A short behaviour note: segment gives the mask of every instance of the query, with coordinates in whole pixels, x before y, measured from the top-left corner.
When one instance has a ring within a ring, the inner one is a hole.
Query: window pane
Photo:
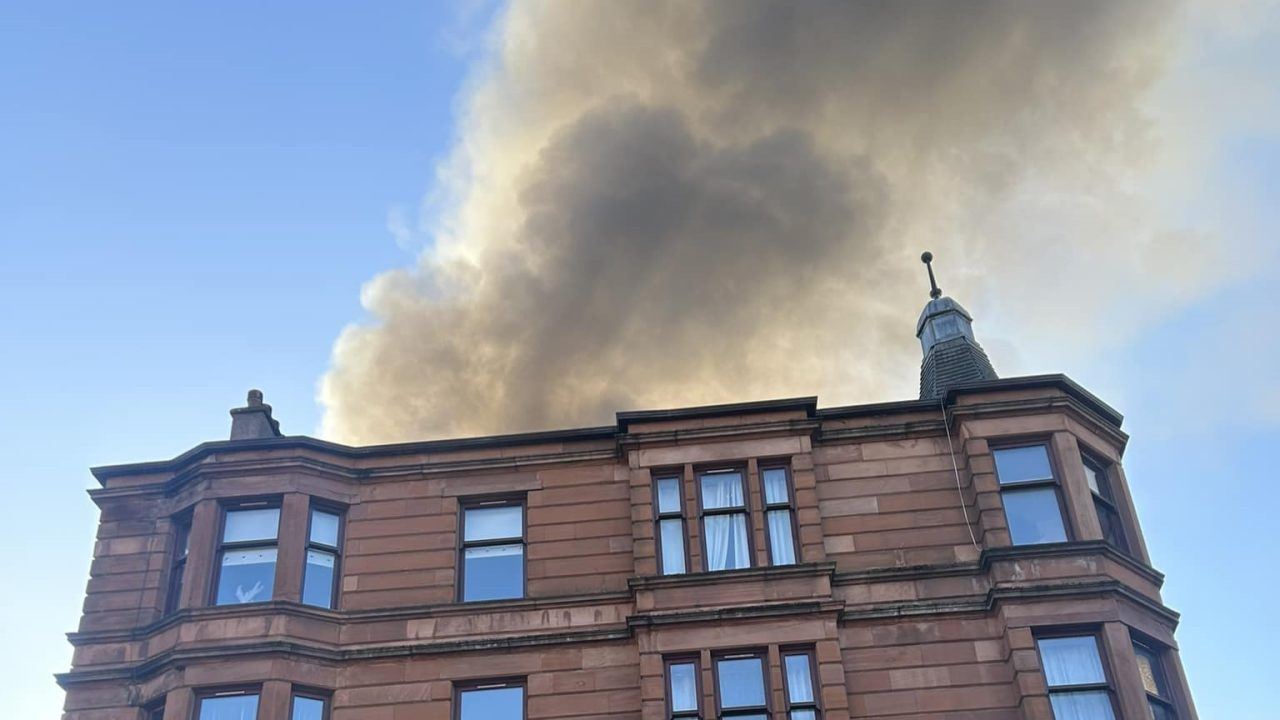
[[[1101,500],[1095,498],[1095,509],[1105,541],[1119,549],[1126,550],[1127,546],[1118,514]]]
[[[220,569],[216,604],[221,605],[268,601],[272,598],[277,552],[275,548],[224,551]]]
[[[307,552],[306,564],[303,584],[302,603],[331,609],[333,600],[334,576],[336,559],[334,554],[326,552],[313,550]]]
[[[748,658],[719,660],[717,666],[721,706],[725,708],[764,706],[765,702],[761,659],[757,657]]]
[[[745,514],[735,513],[731,514],[707,516],[705,522],[707,556],[707,570],[714,571],[750,567]]]
[[[1169,698],[1159,660],[1155,653],[1144,646],[1134,643],[1134,649],[1136,654],[1141,677],[1144,689],[1151,694],[1166,698]]]
[[[316,543],[337,547],[338,543],[340,516],[329,512],[313,510],[311,516],[310,541]]]
[[[720,472],[701,475],[701,486],[703,507],[707,509],[734,508],[744,506],[744,500],[741,473],[736,472]]]
[[[1103,495],[1103,491],[1099,479],[1097,469],[1089,461],[1085,460],[1082,463],[1087,482],[1091,490],[1096,494]]]
[[[769,468],[762,471],[766,503],[789,503],[787,481],[787,472],[785,468]]]
[[[1154,720],[1176,720],[1177,716],[1171,707],[1155,700],[1149,699],[1148,703]]]
[[[676,519],[660,520],[661,547],[662,557],[662,571],[665,575],[686,573],[683,521]]]
[[[236,542],[262,540],[273,540],[277,538],[279,522],[279,508],[265,508],[248,510],[231,510],[226,513],[224,536],[225,542]]]
[[[474,541],[508,538],[520,538],[523,534],[523,507],[518,505],[511,505],[489,508],[472,508],[466,510],[464,519],[465,531],[464,541]]]
[[[1002,497],[1013,544],[1017,545],[1066,541],[1066,536],[1055,490],[1051,486],[1013,491],[1008,489],[1002,493]]]
[[[999,482],[1003,484],[1040,480],[1053,479],[1046,447],[1042,445],[1025,447],[1002,449],[993,451]]]
[[[1037,640],[1047,683],[1050,687],[1076,685],[1106,682],[1098,650],[1096,639],[1092,636],[1047,638]]]
[[[469,690],[461,692],[460,720],[523,720],[523,695],[524,691],[522,687],[503,687],[501,688]]]
[[[293,699],[293,707],[291,720],[323,720],[324,707],[325,701],[315,698],[296,696]]]
[[[469,601],[515,598],[523,597],[524,561],[522,544],[469,548],[464,551],[464,588],[463,599]]]
[[[815,710],[794,710],[790,712],[790,720],[816,720],[817,715]]]
[[[659,513],[681,513],[681,506],[680,479],[675,477],[657,479],[657,487],[658,509]]]
[[[812,675],[810,665],[810,657],[806,654],[797,654],[784,656],[787,690],[790,702],[794,704],[802,704],[814,702]]]
[[[202,698],[200,702],[199,720],[255,720],[257,716],[258,695],[237,695],[231,696]]]
[[[1115,720],[1109,696],[1106,691],[1053,692],[1050,697],[1055,720]]]
[[[698,709],[696,670],[695,665],[691,663],[683,663],[669,665],[670,683],[669,694],[672,712],[694,711]]]
[[[767,518],[770,546],[771,564],[776,565],[796,564],[796,559],[793,538],[791,510],[774,510],[767,513]]]

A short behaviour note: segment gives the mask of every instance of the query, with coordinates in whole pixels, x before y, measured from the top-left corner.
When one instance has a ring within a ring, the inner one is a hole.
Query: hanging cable
[[[968,531],[973,545],[976,550],[980,550],[967,509],[967,505],[964,497],[952,439],[950,425],[945,405],[945,393],[940,400],[940,409],[942,414],[955,481],[960,504],[965,521],[965,525]]]

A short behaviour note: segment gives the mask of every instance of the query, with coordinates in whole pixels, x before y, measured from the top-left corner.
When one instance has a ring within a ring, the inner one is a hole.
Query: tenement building
[[[1063,375],[997,378],[961,305],[935,291],[916,328],[924,353],[919,400],[823,408],[812,397],[618,414],[612,426],[358,448],[282,433],[258,391],[232,413],[231,439],[202,444],[171,460],[95,468],[100,526],[71,670],[57,678],[67,693],[64,720],[505,720],[579,718],[835,720],[874,718],[1001,720],[1196,718],[1173,636],[1178,617],[1161,600],[1162,575],[1151,566],[1121,461],[1127,439],[1117,412]]]

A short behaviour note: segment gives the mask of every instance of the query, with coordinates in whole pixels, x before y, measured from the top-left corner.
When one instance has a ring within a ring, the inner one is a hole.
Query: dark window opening
[[[172,559],[170,564],[168,585],[164,611],[166,615],[175,612],[180,606],[185,574],[189,552],[189,539],[191,523],[191,515],[187,514],[173,519],[173,544]]]
[[[1096,513],[1105,541],[1122,552],[1129,553],[1129,548],[1120,513],[1116,504],[1109,475],[1104,464],[1086,456],[1081,456],[1087,482],[1090,488]]]

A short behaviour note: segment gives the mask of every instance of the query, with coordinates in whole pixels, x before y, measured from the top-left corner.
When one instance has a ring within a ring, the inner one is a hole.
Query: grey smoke
[[[440,171],[445,214],[430,226],[436,243],[413,268],[388,272],[368,284],[363,300],[374,321],[344,331],[322,386],[326,436],[350,442],[377,442],[606,423],[614,410],[820,393],[825,404],[911,397],[918,359],[912,324],[927,290],[916,256],[927,247],[939,255],[944,289],[1003,312],[978,320],[990,330],[997,367],[1003,330],[1034,346],[1047,323],[1057,323],[1056,335],[1092,347],[1158,311],[1171,287],[1193,294],[1215,259],[1210,248],[1162,224],[1133,185],[1158,149],[1144,99],[1172,56],[1174,9],[1166,2],[628,2],[520,3],[505,10],[495,31],[495,51],[465,100],[456,152]],[[1148,247],[1177,247],[1156,276],[1139,273]],[[1123,293],[1126,312],[1106,310]]]

